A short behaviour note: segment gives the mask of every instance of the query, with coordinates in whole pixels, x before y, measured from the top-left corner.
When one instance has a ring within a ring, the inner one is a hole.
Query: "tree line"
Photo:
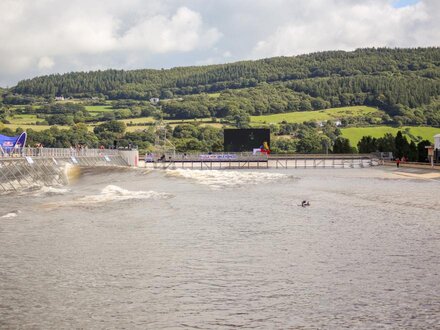
[[[398,131],[395,137],[390,133],[386,133],[382,138],[376,138],[369,136],[365,136],[359,141],[358,146],[359,153],[384,152],[392,152],[394,157],[401,159],[404,158],[413,162],[428,162],[428,155],[426,147],[432,144],[429,140],[423,140],[417,143],[413,140],[408,141],[401,131]]]
[[[395,157],[404,157],[410,161],[428,162],[426,146],[431,145],[431,141],[414,138],[406,131],[398,131],[396,136],[389,133],[380,138],[376,138],[369,136],[363,136],[356,146],[352,146],[347,138],[343,137],[339,128],[329,121],[322,127],[317,127],[313,121],[300,124],[284,123],[277,125],[266,125],[272,130],[271,147],[272,153],[333,153],[337,154],[356,153],[392,152]],[[82,145],[94,148],[102,146],[106,148],[136,146],[142,153],[154,151],[155,140],[157,136],[164,133],[155,126],[137,132],[127,132],[125,122],[114,120],[102,123],[94,127],[93,132],[83,123],[74,124],[67,129],[61,129],[56,126],[40,131],[28,129],[28,146],[34,146],[39,143],[46,147],[61,148],[67,148],[71,146]],[[185,123],[174,126],[166,125],[165,129],[166,135],[175,147],[177,152],[223,152],[223,129],[210,126],[203,126],[198,123]],[[14,131],[0,126],[0,134],[12,136],[20,134],[23,130],[19,129]]]
[[[53,96],[58,95],[70,96],[103,95],[117,99],[147,99],[151,97],[169,98],[175,95],[198,94],[202,92],[215,92],[227,89],[254,87],[261,82],[293,81],[313,78],[382,75],[398,75],[423,77],[437,80],[440,76],[439,68],[440,54],[439,48],[399,49],[380,48],[360,49],[352,52],[338,51],[330,51],[290,57],[278,57],[254,61],[244,61],[228,64],[172,68],[167,70],[111,70],[88,72],[76,72],[43,76],[21,81],[11,90],[15,93],[25,95]]]

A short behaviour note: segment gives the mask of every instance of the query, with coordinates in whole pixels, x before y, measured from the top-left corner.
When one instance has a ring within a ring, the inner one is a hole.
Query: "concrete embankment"
[[[138,166],[138,150],[132,150],[81,149],[77,150],[72,148],[46,148],[42,149],[34,148],[24,148],[18,153],[12,154],[6,154],[0,158],[0,192],[16,191],[37,186],[43,186],[62,185],[66,184],[79,176],[79,171],[78,167],[89,167]]]

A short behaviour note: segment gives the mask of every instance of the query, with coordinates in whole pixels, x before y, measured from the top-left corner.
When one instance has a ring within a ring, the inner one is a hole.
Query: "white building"
[[[434,136],[434,149],[439,149],[440,151],[440,134],[438,134]]]
[[[150,103],[155,104],[156,104],[161,100],[158,98],[150,98]]]
[[[320,127],[324,127],[327,122],[328,121],[318,121],[317,124]],[[341,126],[342,126],[342,124],[341,120],[336,120],[332,123],[336,124],[334,125],[338,127]]]

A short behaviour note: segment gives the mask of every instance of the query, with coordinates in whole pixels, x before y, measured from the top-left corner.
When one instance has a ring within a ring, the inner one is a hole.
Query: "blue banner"
[[[20,136],[11,137],[3,135],[0,134],[0,146],[2,150],[6,152],[10,151],[14,149],[20,149],[25,146],[27,136],[25,132],[24,132],[19,135]]]

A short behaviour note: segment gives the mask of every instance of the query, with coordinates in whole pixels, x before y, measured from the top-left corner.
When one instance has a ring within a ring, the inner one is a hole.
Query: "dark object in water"
[[[310,206],[310,202],[309,201],[303,200],[301,204],[302,207]]]

